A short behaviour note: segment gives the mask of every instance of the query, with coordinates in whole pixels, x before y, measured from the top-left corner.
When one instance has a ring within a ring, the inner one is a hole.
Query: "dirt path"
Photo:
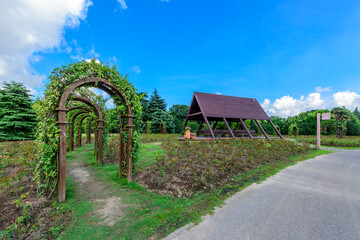
[[[76,198],[87,201],[95,202],[96,210],[92,211],[91,214],[97,216],[102,220],[97,223],[108,226],[112,226],[122,218],[124,205],[122,204],[121,197],[117,196],[111,187],[97,177],[95,172],[90,168],[89,164],[90,160],[86,157],[88,152],[93,150],[93,146],[89,144],[78,149],[71,153],[69,161],[67,163],[67,175],[71,177],[71,180],[75,183],[73,187],[75,191]]]

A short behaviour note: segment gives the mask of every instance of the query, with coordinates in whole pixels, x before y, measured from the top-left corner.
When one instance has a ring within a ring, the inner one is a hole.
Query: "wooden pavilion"
[[[193,120],[201,122],[198,130],[197,135],[207,135],[213,138],[218,135],[223,136],[226,134],[233,138],[246,136],[250,138],[254,138],[255,132],[254,130],[249,130],[243,120],[250,119],[254,120],[257,125],[267,139],[268,137],[258,120],[267,120],[272,126],[279,137],[283,140],[283,137],[279,131],[274,125],[266,113],[256,99],[213,94],[197,92],[194,93],[186,119],[185,124],[186,127],[187,122]],[[215,122],[213,128],[215,128],[218,122],[224,121],[227,130],[213,130],[210,124],[210,122]],[[241,129],[231,129],[229,122],[238,122]],[[205,121],[208,128],[207,130],[201,130],[201,128]]]

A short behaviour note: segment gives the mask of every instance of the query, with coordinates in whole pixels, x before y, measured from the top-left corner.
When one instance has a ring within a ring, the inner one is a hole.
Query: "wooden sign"
[[[322,113],[322,120],[330,120],[331,118],[331,113]]]

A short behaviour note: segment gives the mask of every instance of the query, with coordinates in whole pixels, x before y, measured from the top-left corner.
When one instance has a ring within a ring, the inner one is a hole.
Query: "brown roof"
[[[197,113],[201,111],[209,120],[223,117],[236,120],[240,118],[245,119],[270,120],[270,119],[266,113],[256,99],[230,96],[213,94],[197,92],[194,92],[192,103],[190,107],[189,114]],[[197,120],[203,117],[200,115],[188,116],[188,120]]]

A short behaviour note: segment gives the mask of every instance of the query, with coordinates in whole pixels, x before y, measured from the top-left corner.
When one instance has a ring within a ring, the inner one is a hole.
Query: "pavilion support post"
[[[281,139],[285,139],[284,138],[279,131],[275,126],[271,120],[270,119],[268,120],[271,125],[277,134]]]
[[[131,155],[132,149],[132,130],[134,126],[133,124],[133,120],[134,116],[132,115],[128,115],[127,126],[128,139],[127,140],[126,148],[127,166],[127,178],[128,182],[131,182],[132,180],[132,159]]]
[[[243,119],[240,118],[240,120],[241,124],[247,133],[250,139],[253,139],[253,137],[250,132],[248,128],[246,126],[243,120]]]
[[[69,152],[72,151],[73,151],[73,128],[71,121],[69,124]]]
[[[196,133],[197,137],[198,136],[202,126],[204,122],[204,120],[202,120],[200,124]]]
[[[233,139],[235,139],[235,137],[227,121],[225,117],[223,117],[223,120],[229,132]]]
[[[204,115],[203,116],[205,121],[207,125],[213,139],[215,139],[215,136],[212,130],[211,126],[208,121],[207,117]]]
[[[102,165],[103,163],[103,127],[104,129],[103,124],[104,120],[103,119],[99,119],[98,121],[99,125],[98,134],[98,161],[99,165]]]
[[[255,121],[258,126],[264,135],[267,140],[268,138],[268,136],[263,128],[257,119],[255,119]]]
[[[58,109],[59,113],[58,114],[58,121],[60,133],[59,134],[59,148],[58,169],[58,201],[61,202],[65,200],[66,194],[66,123],[67,125],[66,119],[66,115],[67,109]]]
[[[87,126],[87,144],[90,144],[91,142],[91,135],[90,126],[91,128],[90,123],[91,123],[90,118]]]

